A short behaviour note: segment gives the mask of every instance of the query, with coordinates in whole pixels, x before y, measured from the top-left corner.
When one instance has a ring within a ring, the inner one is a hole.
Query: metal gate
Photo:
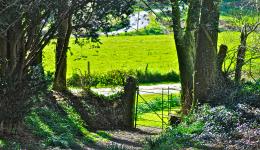
[[[136,128],[140,126],[144,127],[159,128],[163,129],[169,125],[168,120],[170,114],[175,113],[177,109],[179,108],[175,107],[179,105],[179,101],[177,97],[173,94],[178,92],[175,92],[180,90],[178,89],[171,88],[167,88],[160,89],[154,90],[143,90],[137,89],[136,101],[135,112],[135,128]]]

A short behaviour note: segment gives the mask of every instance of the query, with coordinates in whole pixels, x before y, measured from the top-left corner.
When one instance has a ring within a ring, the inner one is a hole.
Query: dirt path
[[[116,145],[120,147],[122,147],[126,149],[142,149],[145,143],[146,138],[150,138],[157,135],[161,132],[161,129],[154,129],[150,128],[138,127],[140,128],[135,130],[129,131],[119,131],[121,130],[115,131],[108,131],[108,132],[112,137],[111,142],[108,144],[112,145]]]
[[[110,140],[105,142],[105,141],[97,143],[94,145],[90,145],[85,147],[86,150],[102,150],[112,148],[114,149],[119,148],[129,150],[138,150],[143,149],[145,144],[145,140],[148,138],[154,137],[160,134],[162,130],[160,129],[151,128],[147,127],[139,127],[138,129],[134,129],[129,131],[118,130],[112,131],[105,131],[111,136]]]

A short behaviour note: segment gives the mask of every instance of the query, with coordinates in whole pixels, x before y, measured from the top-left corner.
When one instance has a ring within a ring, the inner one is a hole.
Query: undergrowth
[[[163,134],[156,138],[148,139],[145,149],[149,150],[154,149],[161,149],[165,150],[193,148],[194,149],[258,149],[260,145],[259,139],[260,133],[260,121],[259,114],[260,116],[260,111],[258,107],[251,106],[246,103],[239,103],[234,107],[232,109],[224,106],[219,106],[213,107],[206,105],[201,106],[191,114],[183,118],[181,123],[177,126],[169,127]]]

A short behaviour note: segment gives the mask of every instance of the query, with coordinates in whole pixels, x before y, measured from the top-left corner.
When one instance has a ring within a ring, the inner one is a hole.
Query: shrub
[[[69,86],[80,87],[89,87],[93,86],[95,87],[99,85],[102,86],[123,86],[125,83],[126,78],[128,75],[132,75],[134,74],[130,71],[128,72],[117,70],[112,70],[114,71],[110,71],[105,74],[101,74],[89,75],[88,74],[82,75],[83,74],[79,75],[74,73],[72,77],[69,79],[68,80],[68,84]]]
[[[147,71],[143,72],[141,71],[137,71],[136,74],[137,78],[140,84],[141,83],[151,83],[168,82],[179,82],[180,80],[180,78],[178,74],[173,71],[170,72],[165,74],[162,74],[158,72],[151,72]]]
[[[125,80],[127,76],[132,75],[130,76],[135,76],[140,84],[151,83],[170,82],[180,82],[179,75],[173,71],[169,72],[170,73],[163,74],[156,72],[151,72],[147,71],[143,72],[138,70],[135,72],[131,70],[129,71],[112,70],[104,74],[85,75],[81,75],[74,73],[71,78],[68,79],[68,86],[79,87],[88,87],[95,86],[93,87],[100,86],[122,86],[125,84]]]

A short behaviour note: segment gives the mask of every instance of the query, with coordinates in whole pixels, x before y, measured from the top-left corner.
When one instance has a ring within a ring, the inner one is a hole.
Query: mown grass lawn
[[[146,36],[114,36],[108,37],[102,36],[100,48],[96,48],[88,44],[81,46],[74,44],[75,39],[71,38],[70,49],[68,53],[68,78],[70,78],[76,71],[80,69],[83,73],[87,70],[87,62],[90,62],[91,73],[98,73],[102,74],[112,70],[139,70],[144,71],[148,63],[148,70],[152,72],[158,72],[163,74],[172,71],[178,72],[178,61],[177,54],[174,42],[173,35],[148,35]],[[239,32],[223,32],[219,34],[219,45],[224,44],[228,45],[229,49],[235,49],[239,46],[240,36]],[[44,53],[43,64],[46,71],[54,72],[54,66],[55,59],[54,54],[55,46],[55,42],[52,42],[45,48]],[[249,42],[256,39],[256,34],[249,37]],[[255,69],[260,69],[259,67]]]

